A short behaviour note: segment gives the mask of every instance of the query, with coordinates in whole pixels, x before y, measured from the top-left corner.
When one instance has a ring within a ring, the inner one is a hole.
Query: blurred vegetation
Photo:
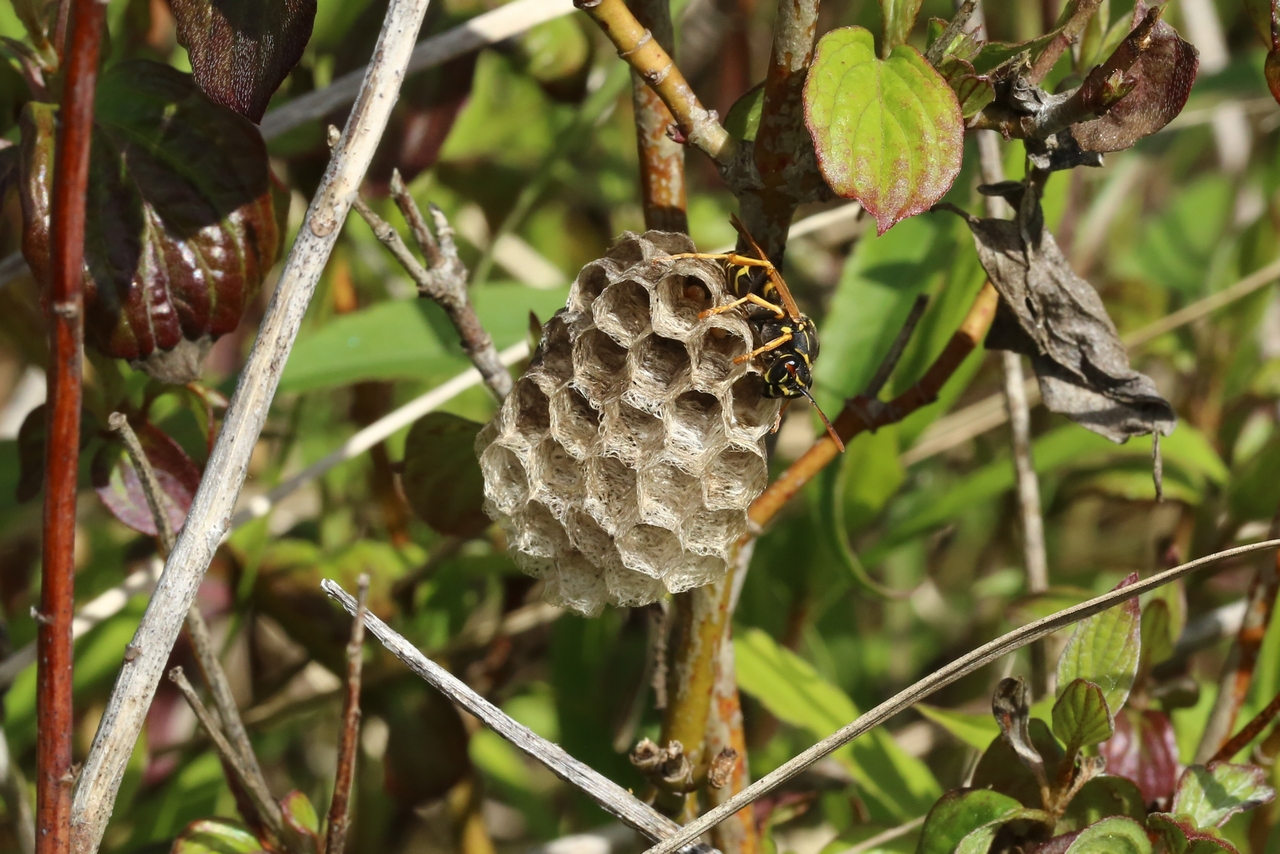
[[[1007,425],[983,431],[928,456],[910,454],[942,416],[1000,392],[1000,361],[981,351],[964,364],[937,402],[898,425],[858,437],[834,468],[807,487],[759,540],[733,624],[752,776],[757,777],[920,676],[1017,624],[1153,571],[1261,535],[1280,505],[1280,304],[1270,286],[1131,351],[1180,415],[1176,432],[1162,442],[1165,502],[1153,500],[1150,439],[1117,446],[1039,408],[1031,413],[1053,590],[1027,597]],[[466,538],[434,530],[411,511],[395,484],[407,428],[370,454],[345,463],[230,537],[203,586],[199,603],[216,625],[255,745],[276,794],[295,789],[326,805],[333,774],[347,620],[322,599],[317,580],[372,574],[372,609],[512,716],[626,787],[644,787],[626,752],[659,727],[645,663],[651,621],[644,611],[610,610],[595,620],[545,612],[516,634],[500,633],[501,619],[537,601],[537,583],[517,572],[495,527]],[[417,201],[439,205],[457,229],[464,261],[490,273],[472,289],[478,312],[500,349],[528,337],[530,311],[544,321],[563,303],[571,277],[624,230],[643,231],[629,76],[594,26],[575,14],[410,79],[368,181],[376,197],[399,165]],[[1075,269],[1098,289],[1123,336],[1227,287],[1276,259],[1280,208],[1280,115],[1263,78],[1264,51],[1239,0],[1178,0],[1165,15],[1201,52],[1201,70],[1184,113],[1165,130],[1091,168],[1055,174],[1043,202],[1048,223]],[[609,823],[604,813],[449,705],[379,650],[369,651],[352,851],[514,851]],[[363,222],[352,216],[312,303],[251,470],[247,492],[258,495],[332,451],[363,425],[469,367],[443,312],[424,300]],[[877,237],[867,219],[847,219],[791,241],[785,273],[802,306],[822,327],[816,395],[829,411],[865,385],[918,293],[931,305],[888,390],[912,384],[955,328],[984,279],[967,228],[957,217],[920,214]],[[967,678],[863,741],[756,807],[777,851],[834,851],[925,814],[942,792],[964,784],[980,741],[994,735],[989,699],[1001,677],[1028,672],[1022,654]],[[26,275],[0,287],[0,611],[8,650],[33,641],[39,558],[39,500],[17,501],[25,449],[17,430],[39,397],[47,355],[35,283]],[[104,851],[163,851],[192,820],[237,814],[219,765],[174,690],[163,684],[127,774]],[[681,65],[704,101],[722,114],[765,74],[774,5],[766,2],[675,2]],[[272,104],[284,103],[366,62],[385,5],[365,0],[320,0],[312,40]],[[91,493],[87,458],[78,535],[78,601],[110,589],[155,555],[154,540],[123,525]],[[208,456],[208,417],[198,395],[93,361],[88,400],[115,382],[200,467]],[[83,755],[144,602],[139,597],[76,644],[77,756]],[[1229,641],[1216,636],[1167,660],[1156,677],[1184,689],[1171,714],[1181,763],[1190,764],[1214,696]],[[111,0],[111,62],[142,56],[189,69],[164,2]],[[290,240],[328,155],[319,121],[270,142],[271,166],[291,191]],[[704,157],[688,153],[689,229],[699,248],[730,244],[734,200]],[[229,396],[271,288],[270,279],[239,329],[219,340],[205,365],[204,386]],[[13,756],[32,776],[35,668],[25,669],[4,694],[4,730]],[[1253,562],[1186,582],[1188,625],[1245,596]],[[983,11],[992,38],[1020,41],[1042,32],[1047,3],[990,0]],[[1241,851],[1280,851],[1276,804],[1234,817],[1223,832]],[[1280,629],[1270,625],[1241,722],[1280,693]],[[814,419],[797,405],[776,435],[775,474],[809,445]],[[26,88],[14,67],[0,64],[0,131],[13,143]],[[880,31],[878,3],[826,0],[820,28],[857,24]],[[488,8],[479,0],[433,2],[424,34],[440,32]],[[976,149],[970,140],[949,202],[979,211]],[[0,256],[19,249],[22,216],[11,183],[4,183]],[[477,386],[446,402],[443,411],[483,423],[496,404]],[[909,596],[887,601],[864,592],[854,562]],[[911,42],[923,48],[925,19],[953,15],[949,3],[926,0]],[[0,35],[21,38],[21,23],[1,4]],[[1006,145],[1009,176],[1022,174],[1021,146]],[[0,819],[0,850],[16,850],[13,832]],[[913,851],[912,835],[870,850]],[[371,199],[383,217],[401,223],[389,199]],[[1112,0],[1111,20],[1127,19],[1131,8]],[[965,722],[979,729],[969,742],[955,735]],[[191,663],[182,641],[174,663]]]

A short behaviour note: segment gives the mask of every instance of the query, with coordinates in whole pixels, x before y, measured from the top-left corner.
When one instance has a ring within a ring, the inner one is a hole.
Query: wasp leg
[[[733,253],[714,254],[696,253],[681,253],[669,256],[672,259],[691,259],[724,261],[734,266],[747,267],[755,267],[773,269],[774,265],[769,261]]]
[[[742,364],[764,353],[771,351],[780,347],[793,339],[793,334],[789,331],[784,333],[770,342],[758,348],[747,354],[734,357],[733,364]]]
[[[729,303],[704,310],[699,313],[699,319],[705,319],[711,316],[729,311],[741,305],[749,303],[763,307],[771,311],[780,319],[787,316],[782,308],[755,293],[750,293]]]

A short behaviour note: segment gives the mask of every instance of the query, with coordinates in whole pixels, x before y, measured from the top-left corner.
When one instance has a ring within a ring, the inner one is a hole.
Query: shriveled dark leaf
[[[153,536],[157,534],[155,522],[143,491],[139,474],[121,443],[113,441],[103,445],[94,456],[91,468],[92,485],[102,501],[116,518],[134,530]],[[201,472],[181,447],[156,426],[146,423],[135,428],[141,445],[155,471],[161,490],[161,499],[175,533],[181,528],[201,478]]]
[[[255,122],[260,121],[273,94],[301,58],[310,38],[317,7],[316,0],[169,0],[176,21],[178,40],[188,49],[195,82],[212,100],[232,109]]]
[[[1029,730],[1029,710],[1028,689],[1023,678],[1005,678],[999,684],[993,696],[992,705],[993,713],[1000,727],[1002,736],[1025,766],[1031,770],[1037,780],[1045,780],[1044,761],[1032,742]]]
[[[1239,854],[1238,848],[1215,834],[1200,829],[1186,816],[1178,816],[1166,813],[1154,813],[1148,816],[1148,826],[1163,842],[1166,850],[1181,854]]]
[[[1147,710],[1140,713],[1129,709],[1124,709],[1115,715],[1115,736],[1099,745],[1099,754],[1107,760],[1107,774],[1129,778],[1137,784],[1146,803],[1166,803],[1173,794],[1178,780],[1178,752],[1173,728],[1168,715],[1161,711]]]
[[[107,356],[127,359],[165,382],[186,382],[198,377],[200,362],[215,338],[234,329],[278,254],[283,230],[272,194],[264,142],[251,122],[207,99],[188,76],[156,62],[132,61],[113,65],[99,80],[87,199],[88,219],[85,258],[86,340]],[[24,221],[23,253],[39,281],[48,280],[50,185],[53,167],[57,109],[51,105],[32,103],[23,112],[21,193]]]
[[[1187,100],[1198,69],[1198,50],[1179,36],[1172,26],[1161,20],[1151,34],[1151,43],[1143,50],[1129,38],[1122,42],[1117,51],[1140,51],[1140,55],[1132,65],[1125,79],[1133,82],[1133,88],[1103,115],[1096,119],[1075,125],[1070,132],[1083,150],[1097,152],[1117,151],[1129,148],[1138,140],[1159,130],[1180,113]],[[1141,0],[1136,1],[1132,21],[1136,28],[1147,14],[1149,7]]]
[[[407,500],[416,514],[437,531],[464,537],[477,535],[488,526],[489,520],[482,508],[484,498],[483,479],[474,450],[475,439],[481,425],[448,413],[431,413],[414,423],[406,439],[402,483]]]
[[[971,781],[973,788],[989,788],[1015,798],[1026,807],[1039,808],[1043,805],[1039,782],[1002,735],[994,739],[980,759]],[[1042,759],[1049,779],[1053,779],[1064,756],[1062,747],[1053,736],[1045,722],[1034,717],[1028,724],[1029,744]]]
[[[986,343],[989,348],[1011,350],[1030,357],[1039,379],[1045,406],[1120,444],[1132,436],[1155,432],[1168,436],[1177,421],[1172,407],[1159,394],[1150,378],[1131,369],[1126,351],[1100,297],[1089,283],[1075,274],[1045,226],[1038,199],[1032,194],[1008,193],[1020,214],[1013,221],[967,216],[982,265],[1002,297]]]

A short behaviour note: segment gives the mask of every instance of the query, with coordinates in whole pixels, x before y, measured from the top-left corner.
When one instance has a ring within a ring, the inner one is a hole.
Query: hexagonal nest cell
[[[710,260],[670,257],[695,250],[685,235],[650,231],[643,235],[624,233],[605,257],[584,267],[571,288],[567,306],[548,321],[529,368],[476,442],[485,481],[486,511],[503,527],[518,567],[543,581],[546,600],[592,616],[606,605],[635,606],[718,579],[726,572],[729,549],[747,528],[747,508],[765,486],[765,435],[776,419],[781,402],[764,398],[757,366],[732,363],[733,356],[747,352],[755,337],[742,312],[733,311],[700,321],[698,312],[732,300],[724,268]]]

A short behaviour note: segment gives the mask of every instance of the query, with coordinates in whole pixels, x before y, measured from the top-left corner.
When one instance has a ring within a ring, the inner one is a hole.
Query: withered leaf
[[[85,270],[86,340],[104,354],[132,361],[163,382],[187,382],[197,378],[203,353],[215,338],[233,330],[280,252],[284,206],[275,202],[264,143],[252,122],[209,100],[185,74],[154,62],[130,61],[114,65],[102,76],[97,90],[87,203]],[[50,184],[54,166],[57,107],[33,102],[23,111],[20,190],[24,219],[23,254],[39,282],[48,279]]]
[[[91,464],[91,478],[95,490],[110,512],[124,524],[144,534],[157,536],[157,526],[142,486],[141,477],[121,442],[113,440],[104,444],[96,453]],[[154,471],[161,490],[160,500],[175,532],[181,529],[201,479],[200,469],[174,440],[150,422],[146,422],[136,429],[139,441]]]
[[[1020,760],[1033,774],[1042,786],[1047,785],[1047,780],[1044,760],[1033,742],[1029,729],[1030,713],[1027,686],[1022,678],[1005,678],[998,685],[992,700],[992,711],[1000,727],[1003,738]]]
[[[1187,100],[1198,69],[1198,52],[1194,46],[1182,39],[1171,25],[1161,20],[1151,34],[1151,42],[1130,68],[1128,78],[1135,82],[1134,88],[1101,117],[1072,126],[1071,133],[1082,150],[1097,152],[1117,151],[1129,148],[1138,140],[1159,130],[1180,113]],[[1132,20],[1135,27],[1145,18],[1149,7],[1141,0],[1136,1]],[[1140,49],[1127,38],[1118,48],[1117,52]]]
[[[188,49],[195,82],[213,101],[228,107],[256,122],[260,121],[273,94],[300,59],[310,38],[317,7],[316,0],[169,0],[176,21],[178,40]]]
[[[1019,213],[1015,220],[983,219],[965,215],[973,233],[980,261],[1002,298],[986,342],[988,348],[1009,350],[1029,356],[1037,374],[1046,407],[1119,444],[1131,436],[1157,432],[1169,436],[1177,420],[1171,405],[1158,392],[1150,378],[1132,369],[1125,349],[1099,295],[1089,283],[1074,273],[1044,224],[1037,194],[1007,191]]]

